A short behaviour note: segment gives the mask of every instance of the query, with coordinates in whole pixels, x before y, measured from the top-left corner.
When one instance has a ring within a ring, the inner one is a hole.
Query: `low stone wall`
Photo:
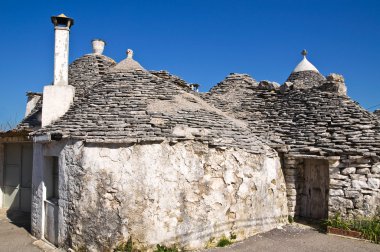
[[[229,148],[224,150],[211,148],[194,140],[171,145],[165,142],[154,144],[125,146],[117,145],[102,145],[77,143],[66,147],[59,157],[63,160],[66,175],[62,177],[67,185],[59,188],[66,188],[69,202],[61,207],[63,212],[67,212],[63,225],[67,231],[66,237],[61,237],[61,246],[72,247],[76,249],[85,248],[91,251],[106,251],[118,244],[131,238],[137,246],[146,250],[152,248],[157,244],[182,247],[189,249],[204,248],[211,238],[218,239],[224,235],[229,237],[231,232],[237,235],[238,241],[257,233],[269,230],[287,223],[288,213],[284,179],[278,156],[272,151],[261,155],[251,154],[241,150]]]

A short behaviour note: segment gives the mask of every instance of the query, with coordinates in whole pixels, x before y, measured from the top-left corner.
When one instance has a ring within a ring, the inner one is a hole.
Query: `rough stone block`
[[[329,193],[331,197],[332,196],[344,196],[344,194],[343,190],[339,189],[330,189]]]
[[[360,194],[360,192],[356,190],[345,190],[345,197],[348,198],[355,198],[359,196]]]
[[[376,163],[376,164],[372,166],[371,171],[372,173],[376,173],[380,174],[380,163]]]
[[[360,180],[352,180],[352,188],[357,189],[367,189],[369,187],[367,183],[367,182]]]
[[[332,188],[336,188],[347,187],[351,184],[349,182],[341,180],[331,179],[330,182],[330,187]]]
[[[345,208],[354,208],[354,205],[352,201],[348,199],[346,199],[342,197],[330,197],[329,202],[329,206],[333,208],[338,208],[338,209],[342,207]]]
[[[354,174],[356,172],[356,168],[354,167],[347,167],[349,168],[345,168],[341,170],[341,174],[346,175],[350,174]]]
[[[372,189],[379,189],[380,187],[380,179],[376,178],[368,178],[368,187]]]
[[[356,174],[364,174],[365,175],[370,173],[370,169],[368,168],[361,168],[356,170]]]

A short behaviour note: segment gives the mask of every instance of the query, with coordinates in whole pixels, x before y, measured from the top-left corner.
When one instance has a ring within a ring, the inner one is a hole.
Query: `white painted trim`
[[[51,142],[52,140],[51,141],[51,137],[50,133],[47,133],[43,135],[35,136],[33,138],[33,142],[38,143],[42,143]]]

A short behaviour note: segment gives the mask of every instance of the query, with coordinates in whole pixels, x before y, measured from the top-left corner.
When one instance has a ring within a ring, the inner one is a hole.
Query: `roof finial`
[[[308,53],[306,49],[304,49],[303,51],[302,49],[301,56],[302,54],[305,58],[307,54]]]
[[[127,49],[127,58],[128,58],[132,59],[133,57],[133,50],[129,49]]]

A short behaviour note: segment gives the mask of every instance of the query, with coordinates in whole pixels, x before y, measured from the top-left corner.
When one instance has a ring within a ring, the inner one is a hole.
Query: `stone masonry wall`
[[[380,212],[380,161],[378,157],[347,156],[343,156],[335,162],[330,164],[330,187],[329,210],[329,216],[332,217],[337,213],[350,218],[358,216],[372,216]]]
[[[67,235],[64,246],[78,249],[84,247],[90,251],[108,251],[119,242],[127,240],[131,237],[136,245],[148,250],[158,244],[175,245],[189,249],[203,248],[212,237],[218,239],[223,235],[229,236],[232,231],[240,240],[259,232],[267,231],[287,222],[288,213],[284,179],[277,154],[253,154],[235,148],[217,149],[195,141],[187,141],[175,144],[163,143],[130,146],[111,144],[106,145],[77,143],[66,147],[61,156],[66,162],[62,168],[67,175],[66,193],[68,201],[64,224],[67,228]]]
[[[378,157],[345,156],[340,157],[328,157],[330,178],[329,187],[329,194],[328,213],[329,217],[334,217],[337,213],[344,217],[352,218],[362,216],[372,216],[380,212],[380,163]],[[302,176],[302,172],[304,161],[304,157],[295,157],[290,155],[285,157],[283,161],[284,165],[283,169],[286,183],[289,215],[293,217],[298,215],[301,211],[301,188],[305,185]]]

